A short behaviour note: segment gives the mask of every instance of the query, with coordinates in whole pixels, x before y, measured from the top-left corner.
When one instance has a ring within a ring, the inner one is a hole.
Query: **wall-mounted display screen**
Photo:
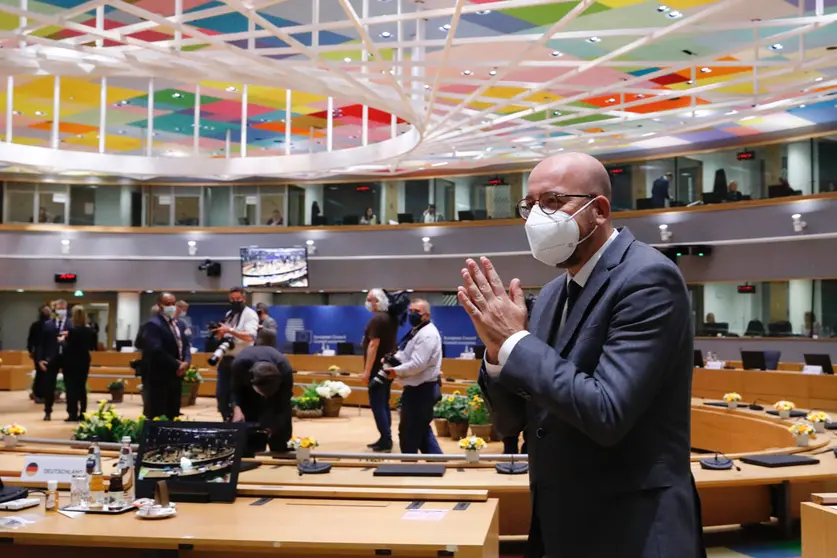
[[[305,247],[279,248],[242,247],[240,252],[242,275],[242,285],[247,288],[309,288],[309,281],[307,251]]]

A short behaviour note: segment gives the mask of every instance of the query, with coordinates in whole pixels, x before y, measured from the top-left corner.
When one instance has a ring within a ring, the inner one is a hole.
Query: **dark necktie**
[[[63,320],[59,319],[56,324],[59,335],[62,331],[63,325]],[[63,347],[59,342],[58,350],[59,354],[63,354]]]
[[[583,288],[582,286],[577,283],[573,280],[570,280],[567,287],[566,315],[567,320],[571,314],[573,308]]]

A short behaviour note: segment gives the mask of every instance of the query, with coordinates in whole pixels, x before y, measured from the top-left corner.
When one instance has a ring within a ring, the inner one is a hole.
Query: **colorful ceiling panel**
[[[755,18],[752,3],[742,0],[605,0],[590,1],[495,0],[247,0],[141,0],[96,4],[81,0],[30,0],[0,2],[0,28],[6,74],[12,76],[0,93],[0,137],[0,163],[37,168],[15,145],[138,157],[179,157],[184,175],[234,179],[242,165],[230,163],[230,172],[204,169],[202,159],[277,157],[276,172],[290,177],[309,178],[360,172],[408,173],[444,165],[447,171],[536,160],[558,150],[610,153],[694,144],[837,127],[837,0],[759,0]],[[56,164],[45,150],[43,168],[54,168]],[[284,172],[281,158],[290,155],[295,162]]]

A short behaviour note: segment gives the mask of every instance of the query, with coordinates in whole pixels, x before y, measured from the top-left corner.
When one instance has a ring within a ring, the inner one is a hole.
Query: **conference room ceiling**
[[[338,157],[315,172],[276,169],[275,176],[310,179],[343,174],[386,176],[433,170],[452,172],[528,162],[564,150],[610,155],[699,144],[837,123],[837,0],[670,0],[665,3],[645,0],[552,1],[538,0],[115,0],[1,0],[0,15],[1,68],[10,78],[2,95],[0,132],[11,143],[70,151],[183,159],[184,176],[241,179],[241,175],[202,174],[199,160],[271,157],[325,153],[385,144],[416,129],[416,141],[386,160],[352,165],[352,157]],[[7,172],[60,172],[66,168],[47,161],[18,160],[0,148]],[[56,102],[55,75],[61,76]]]

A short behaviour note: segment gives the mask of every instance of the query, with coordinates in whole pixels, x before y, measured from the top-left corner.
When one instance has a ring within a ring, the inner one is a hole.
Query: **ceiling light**
[[[172,94],[173,99],[174,98],[178,98],[182,97],[182,94],[178,92],[176,92]]]
[[[234,86],[228,86],[226,89],[227,92],[233,92],[237,90],[238,89]]]
[[[38,116],[43,116],[46,114],[42,111],[38,110],[36,112],[35,110],[35,115]]]
[[[592,139],[592,138],[588,140],[588,144],[593,144],[595,141],[595,139]]]
[[[815,78],[814,81],[817,82],[821,82],[825,79],[824,78],[820,76],[820,77]]]
[[[640,99],[645,98],[645,95],[643,94],[637,94],[636,97]]]
[[[468,70],[464,70],[463,72],[462,70],[462,74],[467,76],[472,74],[472,71]]]
[[[733,110],[726,112],[725,115],[734,115],[738,113],[738,111],[733,109]]]
[[[657,11],[660,13],[664,13],[669,11],[670,9],[669,7],[664,5],[661,5],[657,7]]]
[[[424,88],[428,90],[431,89],[431,85],[427,84],[426,85],[425,83]]]
[[[123,105],[123,106],[129,103],[128,102],[127,100],[123,100],[118,103],[119,105]]]
[[[655,135],[655,133],[653,132],[647,132],[649,133],[642,134],[641,138],[642,137],[649,137]]]
[[[13,113],[13,115],[21,115],[21,112],[17,110],[14,110]]]
[[[83,137],[82,136],[81,134],[77,134],[75,137],[79,139]]]
[[[521,142],[521,143],[525,142],[529,142],[534,141],[534,138],[530,137],[526,136],[528,137],[523,137],[512,140],[514,142]]]
[[[709,73],[712,71],[711,69],[707,67],[702,67],[700,71],[702,73]]]
[[[559,57],[563,55],[563,53],[559,51],[555,50],[551,52],[551,56],[555,57]]]
[[[488,74],[491,76],[495,76],[497,74],[497,70],[495,69],[493,69],[488,72]]]
[[[442,31],[446,31],[450,30],[451,26],[450,24],[445,24],[441,26],[438,28]]]
[[[352,61],[353,60],[349,57],[345,57],[347,58],[344,58],[344,62],[348,63]]]
[[[615,103],[616,101],[616,99],[615,98],[611,98],[606,101],[608,103]]]
[[[594,43],[598,43],[602,41],[602,39],[601,38],[597,36],[594,36],[587,39],[587,42]]]
[[[688,79],[687,84],[692,85],[694,84],[694,81],[693,80],[689,80]]]
[[[384,31],[379,34],[379,37],[386,39],[390,38],[392,37],[392,33],[388,32],[389,31]]]
[[[748,121],[756,118],[756,116],[749,116],[742,118],[741,121]]]
[[[485,15],[491,13],[491,10],[480,10],[476,12],[479,15]]]
[[[778,51],[783,49],[784,48],[782,44],[778,43],[777,43],[775,44],[774,44],[769,47],[771,50]]]
[[[675,10],[671,10],[673,11],[668,12],[667,17],[671,19],[677,19],[682,17],[684,15],[680,12]]]
[[[552,112],[553,116],[561,116],[563,112],[556,110]]]
[[[803,109],[801,108],[806,108],[807,105],[806,104],[802,104],[798,107],[800,108]]]

